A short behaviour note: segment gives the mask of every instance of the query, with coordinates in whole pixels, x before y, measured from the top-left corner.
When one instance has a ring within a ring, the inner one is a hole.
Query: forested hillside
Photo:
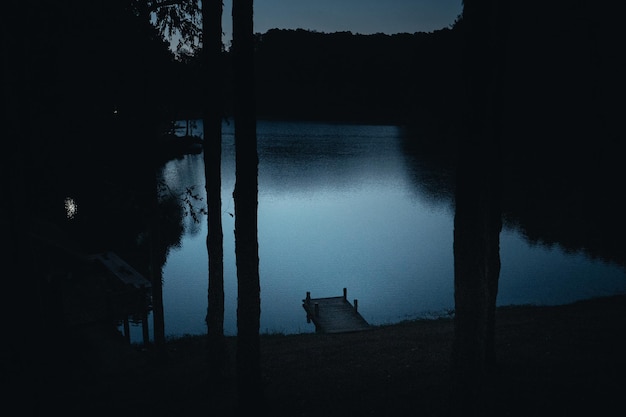
[[[280,30],[274,29],[258,36],[257,59],[256,63],[258,108],[259,116],[266,117],[404,123],[415,118],[427,120],[454,107],[460,86],[460,66],[459,40],[454,30],[444,29],[433,33],[360,35],[343,32],[329,34],[299,30]]]

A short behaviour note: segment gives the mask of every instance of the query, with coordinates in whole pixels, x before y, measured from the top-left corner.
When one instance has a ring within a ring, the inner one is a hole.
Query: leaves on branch
[[[145,15],[158,30],[161,35],[171,41],[177,38],[178,42],[176,49],[179,51],[190,50],[192,51],[198,48],[201,41],[202,27],[202,15],[201,0],[136,0],[133,2],[136,13]]]
[[[208,212],[205,206],[196,207],[193,202],[198,202],[204,199],[198,194],[194,192],[195,185],[187,188],[186,189],[182,200],[185,204],[185,213],[191,217],[195,223],[200,223],[200,216],[208,214]]]

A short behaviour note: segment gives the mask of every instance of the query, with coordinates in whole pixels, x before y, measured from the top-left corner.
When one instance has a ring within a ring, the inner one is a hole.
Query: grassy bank
[[[376,327],[364,332],[337,334],[263,335],[261,339],[261,356],[265,398],[271,416],[416,416],[446,416],[449,409],[449,366],[454,330],[452,319],[418,320]],[[498,309],[496,334],[498,365],[493,402],[494,415],[506,416],[563,416],[581,412],[602,415],[623,408],[624,376],[626,369],[626,296],[615,296],[553,307],[527,306],[502,307]],[[227,415],[236,408],[234,368],[235,337],[226,338],[232,362],[225,364],[230,373],[214,390],[209,389],[206,361],[206,341],[204,337],[186,337],[169,341],[162,356],[158,357],[152,349],[124,345],[119,338],[107,336],[89,327],[79,337],[72,353],[58,358],[59,363],[33,387],[31,407],[38,404],[50,412],[57,408],[68,414],[92,415]],[[62,385],[45,384],[54,380]]]

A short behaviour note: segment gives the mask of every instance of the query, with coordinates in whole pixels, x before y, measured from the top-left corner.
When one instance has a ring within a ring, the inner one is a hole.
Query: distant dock
[[[116,278],[124,284],[131,286],[137,289],[147,289],[152,287],[151,282],[144,277],[131,266],[122,259],[114,252],[104,252],[88,256],[88,259],[98,261]]]
[[[354,299],[354,306],[347,299],[347,289],[343,288],[343,296],[320,298],[311,298],[310,292],[306,292],[306,297],[303,301],[303,307],[307,314],[307,322],[314,322],[317,333],[338,333],[360,331],[366,330],[371,327],[358,311],[358,300]]]

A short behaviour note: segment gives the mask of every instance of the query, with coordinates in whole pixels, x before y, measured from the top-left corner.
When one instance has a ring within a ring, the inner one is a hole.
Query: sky
[[[302,29],[326,32],[349,31],[356,34],[429,32],[450,26],[462,12],[462,0],[254,0],[254,33],[264,33],[272,28],[287,29]],[[225,33],[224,42],[228,46],[232,38],[231,32],[232,28],[232,0],[224,0],[223,29]]]

